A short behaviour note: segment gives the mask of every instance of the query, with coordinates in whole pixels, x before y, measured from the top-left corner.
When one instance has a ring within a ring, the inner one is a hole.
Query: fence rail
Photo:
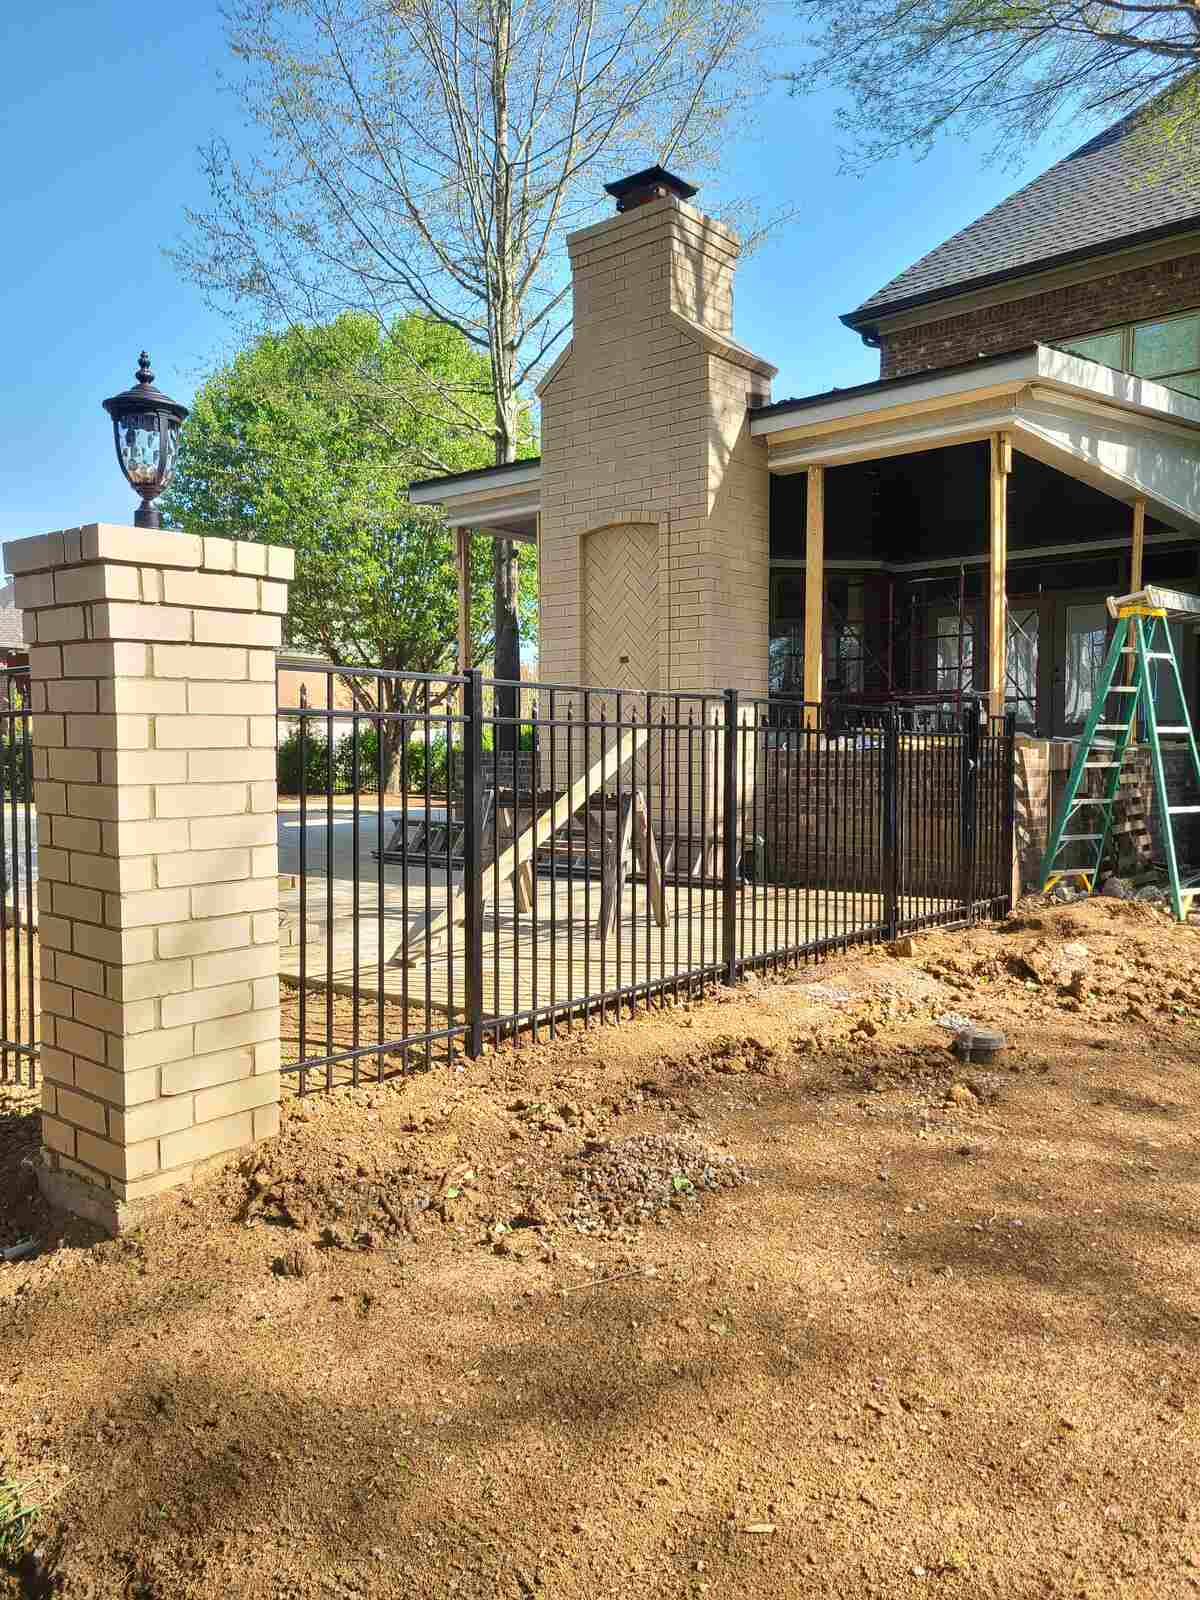
[[[303,704],[279,706],[280,741],[296,781],[280,801],[281,959],[285,989],[284,1063],[303,1089],[374,1077],[500,1042],[616,1018],[758,968],[783,968],[850,945],[1003,913],[1012,896],[1012,720],[988,720],[974,704],[962,712],[892,705],[829,712],[801,702],[708,692],[638,692],[573,685],[333,669],[305,663]]]

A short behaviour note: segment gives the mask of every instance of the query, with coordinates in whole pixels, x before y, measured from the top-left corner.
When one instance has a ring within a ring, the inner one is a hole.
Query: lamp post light
[[[123,474],[141,500],[134,518],[134,526],[155,530],[161,527],[160,515],[153,502],[168,484],[176,457],[181,427],[189,409],[170,399],[155,387],[147,353],[143,351],[140,356],[135,386],[102,402],[112,420],[116,453]]]

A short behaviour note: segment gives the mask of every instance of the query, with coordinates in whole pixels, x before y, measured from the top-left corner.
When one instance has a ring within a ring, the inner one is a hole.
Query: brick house
[[[658,168],[609,186],[618,214],[568,238],[574,295],[574,336],[541,383],[543,457],[414,486],[414,500],[442,504],[452,525],[538,542],[541,585],[540,671],[544,679],[657,690],[724,687],[847,705],[907,697],[914,715],[982,694],[993,713],[1012,712],[1024,737],[1025,788],[1045,800],[1046,772],[1062,765],[1087,712],[1107,641],[1106,596],[1151,582],[1200,590],[1200,185],[1180,170],[1143,183],[1134,130],[1124,122],[1086,144],[903,272],[841,320],[881,353],[878,381],[772,402],[773,365],[735,342],[731,307],[738,239],[691,204],[695,190]],[[1185,685],[1197,684],[1194,636],[1179,633]]]

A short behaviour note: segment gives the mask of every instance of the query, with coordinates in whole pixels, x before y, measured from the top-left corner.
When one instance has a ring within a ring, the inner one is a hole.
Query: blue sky
[[[185,403],[211,363],[229,348],[229,330],[163,256],[161,247],[181,233],[183,206],[205,202],[196,147],[216,132],[239,138],[237,105],[218,85],[226,54],[217,0],[131,13],[126,0],[47,0],[37,8],[7,6],[0,27],[0,131],[8,157],[0,209],[0,295],[6,360],[0,386],[0,539],[96,520],[131,522],[134,499],[119,476],[100,400],[132,383],[139,348],[149,348],[160,386]],[[1044,142],[1017,174],[983,165],[981,146],[948,141],[922,164],[906,158],[856,177],[839,174],[827,99],[795,100],[779,87],[768,92],[754,139],[739,147],[732,182],[772,203],[796,204],[801,218],[742,267],[736,291],[737,336],[780,367],[776,398],[876,377],[878,358],[836,320],[904,266],[1041,169],[1076,139]],[[791,26],[787,4],[775,11],[777,26]]]

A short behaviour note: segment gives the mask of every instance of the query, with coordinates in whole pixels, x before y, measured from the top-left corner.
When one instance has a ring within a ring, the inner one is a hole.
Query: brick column
[[[279,1119],[278,892],[275,760],[275,657],[293,564],[293,552],[255,544],[98,524],[9,543],[4,556],[24,618],[31,659],[34,796],[38,819],[44,1148],[39,1180],[49,1200],[115,1231],[148,1196],[190,1181],[204,1164],[277,1132]]]

